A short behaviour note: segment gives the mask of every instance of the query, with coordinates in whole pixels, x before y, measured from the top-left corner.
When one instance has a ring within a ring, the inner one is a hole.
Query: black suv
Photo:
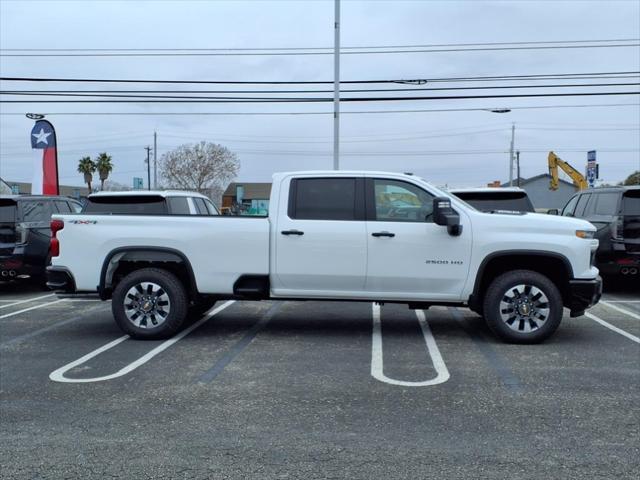
[[[39,278],[44,278],[45,269],[49,261],[49,247],[51,234],[50,227],[51,215],[57,213],[75,213],[80,211],[81,203],[66,197],[58,196],[0,196],[0,281],[13,279],[23,275]]]
[[[596,263],[602,274],[632,276],[637,277],[640,272],[640,187],[607,187],[581,191],[571,198],[562,210],[561,215],[585,219],[594,225],[597,229],[596,237],[600,242],[596,257]]]

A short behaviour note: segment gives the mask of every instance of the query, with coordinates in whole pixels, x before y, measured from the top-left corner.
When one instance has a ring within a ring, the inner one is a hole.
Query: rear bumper
[[[42,272],[42,270],[37,267],[25,263],[22,255],[13,254],[11,255],[6,255],[0,256],[0,280],[8,280],[23,275],[34,275]]]
[[[600,300],[602,293],[602,279],[599,275],[597,278],[588,280],[570,280],[567,302],[565,306],[571,310],[571,316],[574,317],[582,315],[586,309],[591,307],[596,304]]]
[[[56,292],[63,293],[72,293],[76,292],[75,280],[69,270],[63,267],[48,266],[46,273],[47,279],[46,284],[48,288]]]

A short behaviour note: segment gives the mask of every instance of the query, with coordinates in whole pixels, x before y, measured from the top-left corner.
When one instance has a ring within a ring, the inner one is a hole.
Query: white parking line
[[[17,305],[26,303],[31,302],[45,298],[51,297],[55,295],[54,293],[38,297],[31,298],[19,301],[15,301],[12,303],[0,306],[0,309],[6,308]]]
[[[606,300],[607,303],[640,303],[640,300]],[[605,302],[601,300],[599,303],[603,303]]]
[[[617,333],[626,337],[635,342],[640,344],[640,338],[637,337],[615,326],[588,312],[586,312],[585,315],[603,326]]]
[[[30,307],[24,309],[0,316],[0,319],[2,319],[17,315],[25,312],[41,308],[62,302],[66,302],[66,299],[61,299]]]
[[[445,382],[451,377],[438,348],[425,317],[424,311],[420,310],[415,311],[423,334],[428,351],[437,374],[433,379],[419,382],[395,380],[384,375],[383,368],[383,356],[380,313],[380,306],[374,303],[372,307],[373,317],[372,345],[371,376],[380,381],[393,385],[415,387],[428,386],[440,384]]]
[[[607,307],[612,309],[636,319],[640,320],[640,315],[637,314],[630,311],[617,306],[618,305],[614,305],[607,301],[600,301],[599,303]]]
[[[114,340],[70,363],[52,372],[49,376],[50,380],[65,383],[89,383],[109,380],[120,377],[129,373],[142,365],[183,338],[197,328],[221,311],[236,302],[231,300],[213,309],[200,320],[139,358],[113,374],[91,378],[67,378],[63,375],[68,371],[82,364],[117,345],[130,338],[127,334]]]

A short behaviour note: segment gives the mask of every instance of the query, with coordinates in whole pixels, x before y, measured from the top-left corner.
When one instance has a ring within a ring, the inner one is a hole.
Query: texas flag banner
[[[58,173],[56,135],[53,125],[46,120],[37,120],[31,132],[31,145],[32,149],[42,150],[42,156],[38,156],[34,159],[34,163],[32,185],[32,194],[59,195]]]

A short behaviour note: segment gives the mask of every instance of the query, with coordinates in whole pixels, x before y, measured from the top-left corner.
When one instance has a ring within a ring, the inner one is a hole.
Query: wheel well
[[[487,259],[480,267],[473,294],[469,301],[470,306],[474,309],[481,308],[484,293],[492,281],[500,275],[506,272],[516,270],[531,270],[546,276],[557,286],[564,300],[567,298],[569,281],[572,276],[570,265],[564,257],[551,254],[506,254]]]
[[[167,249],[119,249],[109,254],[103,265],[98,291],[103,299],[110,298],[114,288],[125,276],[134,271],[150,267],[162,269],[170,272],[176,276],[186,288],[190,299],[196,299],[198,295],[197,287],[191,266],[187,259],[180,253]]]

